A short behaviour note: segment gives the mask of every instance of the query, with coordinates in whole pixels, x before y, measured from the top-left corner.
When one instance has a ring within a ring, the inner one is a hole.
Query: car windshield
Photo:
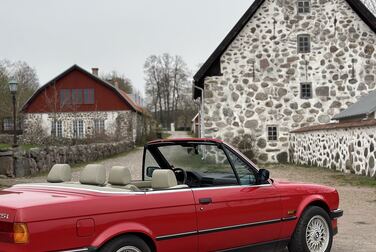
[[[175,168],[181,168],[187,171],[197,172],[204,173],[226,173],[224,174],[232,173],[233,175],[233,171],[226,155],[224,151],[216,145],[212,144],[189,144],[185,145],[174,145],[162,146],[158,148],[170,165],[171,165]]]

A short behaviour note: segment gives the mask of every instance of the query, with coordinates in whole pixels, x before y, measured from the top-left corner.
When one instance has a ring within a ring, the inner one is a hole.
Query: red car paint
[[[280,182],[274,179],[272,183],[266,185],[199,188],[190,188],[167,191],[114,193],[48,186],[19,185],[0,192],[0,213],[7,213],[9,218],[0,220],[0,252],[21,252],[62,251],[86,248],[93,249],[88,251],[95,251],[108,241],[117,236],[130,233],[136,234],[152,243],[158,252],[200,252],[221,250],[279,240],[289,240],[304,209],[311,204],[319,205],[325,208],[329,213],[338,209],[339,199],[337,191],[331,187],[298,183]],[[31,240],[26,244],[16,244],[5,242],[1,227],[8,223],[27,223]],[[209,141],[217,143],[222,142],[205,139],[181,139],[167,141]],[[211,198],[211,202],[203,204],[200,199]],[[333,228],[337,229],[337,220],[332,219]],[[149,144],[158,144],[157,140]]]

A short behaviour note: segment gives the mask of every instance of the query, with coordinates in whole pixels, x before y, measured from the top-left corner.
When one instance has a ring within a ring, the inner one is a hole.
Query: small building
[[[360,98],[358,102],[352,105],[337,115],[332,118],[338,122],[333,123],[306,127],[292,131],[290,141],[290,160],[295,163],[300,164],[324,167],[341,171],[347,173],[352,173],[376,177],[376,120],[375,116],[376,110],[376,90],[369,94]]]
[[[357,121],[361,121],[372,120],[376,119],[376,91],[374,91],[369,94],[360,98],[358,102],[352,105],[351,106],[334,117],[333,120],[338,120],[340,123],[353,121],[353,122]]]
[[[24,133],[23,137],[25,142],[37,142],[41,139],[48,137],[56,138],[75,139],[95,138],[102,137],[133,141],[137,140],[138,124],[145,111],[133,101],[128,94],[118,88],[98,77],[98,69],[94,68],[92,73],[76,65],[74,65],[50,81],[37,90],[34,94],[25,104],[22,109],[24,116]]]
[[[290,131],[309,126],[329,123],[334,116],[351,104],[355,103],[359,97],[376,89],[376,55],[375,50],[376,32],[376,19],[360,0],[255,0],[250,7],[198,71],[194,77],[195,88],[193,92],[194,99],[202,98],[204,105],[204,137],[219,138],[238,146],[244,138],[255,139],[258,162],[286,162],[288,155]]]

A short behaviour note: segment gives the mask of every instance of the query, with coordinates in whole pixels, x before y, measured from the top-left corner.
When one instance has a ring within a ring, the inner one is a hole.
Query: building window
[[[13,127],[14,127],[13,123],[13,119],[9,118],[5,118],[3,121],[3,130],[6,131],[10,131],[14,130]]]
[[[72,100],[73,104],[79,105],[83,103],[83,90],[81,89],[73,89],[72,92]]]
[[[94,121],[94,128],[95,134],[105,134],[105,120],[97,119],[95,120]]]
[[[310,0],[298,0],[298,13],[301,14],[305,14],[310,13]]]
[[[301,83],[301,98],[304,99],[311,99],[312,97],[312,84],[310,83]]]
[[[94,89],[84,89],[84,104],[94,104]]]
[[[55,120],[50,123],[52,123],[51,128],[51,135],[55,137],[62,138],[63,136],[62,123],[63,122],[59,120]]]
[[[73,122],[73,137],[76,138],[84,138],[84,124],[83,120],[76,120],[74,121]]]
[[[303,35],[298,35],[297,39],[298,45],[298,53],[309,53],[311,49],[310,35],[305,34]]]
[[[268,140],[271,141],[277,141],[278,139],[278,134],[277,127],[275,126],[268,126],[267,131],[268,129]]]
[[[60,92],[60,103],[61,107],[64,107],[66,105],[70,105],[72,103],[71,100],[71,90],[67,89],[61,89]]]

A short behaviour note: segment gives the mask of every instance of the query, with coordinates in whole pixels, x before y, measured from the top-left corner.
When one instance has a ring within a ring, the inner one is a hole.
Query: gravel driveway
[[[345,184],[340,180],[333,178],[337,174],[328,170],[315,168],[311,169],[309,168],[286,165],[269,165],[265,167],[271,171],[271,177],[281,179],[292,181],[297,181],[311,183],[316,183],[335,187],[338,191],[340,195],[340,208],[344,210],[344,216],[339,219],[339,233],[335,236],[333,246],[332,252],[376,252],[376,188],[366,187],[359,187]]]
[[[376,252],[376,187],[359,187],[346,184],[342,181],[335,178],[335,173],[329,170],[313,168],[312,169],[297,166],[285,165],[267,165],[266,168],[270,170],[272,178],[322,184],[336,187],[340,194],[340,206],[345,212],[344,216],[339,221],[339,234],[335,237],[332,252]],[[133,151],[125,155],[99,162],[101,163],[108,169],[115,165],[123,165],[130,168],[134,179],[141,179],[141,172],[143,149],[138,148]],[[7,186],[19,183],[45,182],[45,177],[33,177],[35,178],[9,179],[0,179],[0,185]],[[184,132],[175,132],[172,137],[177,138],[188,137]],[[78,181],[79,173],[81,168],[76,168],[73,174],[74,180]]]

